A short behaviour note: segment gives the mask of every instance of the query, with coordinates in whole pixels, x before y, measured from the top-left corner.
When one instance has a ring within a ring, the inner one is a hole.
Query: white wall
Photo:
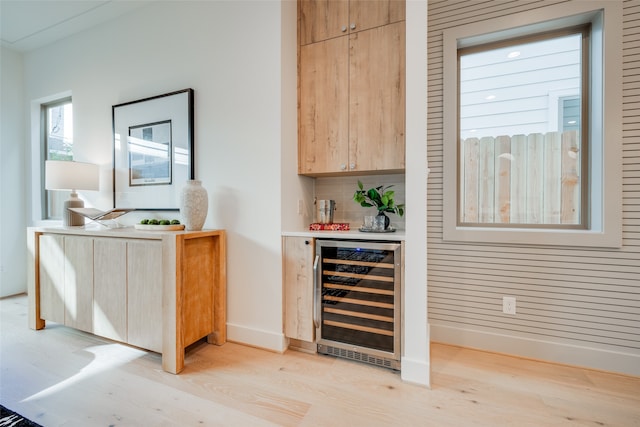
[[[428,57],[426,44],[428,27],[427,19],[428,7],[426,0],[408,0],[406,7],[406,152],[406,220],[404,308],[404,344],[402,364],[402,380],[430,386],[430,329],[428,318],[427,242],[427,180],[429,171],[427,147],[427,109],[429,98],[427,91],[427,75]]]
[[[1,95],[0,116],[0,268],[0,297],[26,292],[26,251],[19,249],[26,247],[26,218],[24,214],[25,200],[25,158],[24,131],[24,105],[22,89],[22,73],[23,69],[22,56],[2,46],[0,54],[0,91]]]
[[[282,231],[302,230],[313,221],[313,199],[315,180],[309,177],[297,176],[298,157],[297,134],[297,26],[290,23],[297,23],[297,6],[295,1],[284,0],[282,4],[282,51],[287,52],[296,52],[295,56],[283,55],[282,70],[282,81],[283,87],[290,88],[291,83],[296,84],[296,90],[292,92],[287,92],[287,96],[283,96],[282,103],[282,128],[283,132],[281,152],[282,164],[282,185],[281,189],[282,205]],[[302,201],[302,209],[298,209],[299,201]]]
[[[119,19],[24,55],[26,102],[71,90],[74,108],[74,150],[76,159],[102,164],[108,176],[112,155],[111,105],[191,87],[195,92],[195,174],[209,193],[209,213],[204,227],[226,229],[228,233],[228,339],[277,350],[283,350],[281,274],[281,145],[283,138],[295,137],[296,120],[283,120],[283,104],[295,114],[295,102],[287,101],[296,95],[296,78],[283,79],[282,63],[295,64],[296,50],[281,39],[286,28],[295,28],[296,20],[282,23],[283,5],[275,1],[179,1],[165,1],[153,3]],[[84,194],[91,204],[104,209],[110,208],[111,188],[107,179],[102,179],[100,194]]]

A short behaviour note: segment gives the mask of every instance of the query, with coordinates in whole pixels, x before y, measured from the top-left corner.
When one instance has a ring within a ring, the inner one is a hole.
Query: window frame
[[[543,7],[525,12],[464,25],[443,31],[443,240],[455,242],[610,247],[622,247],[622,176],[621,172],[622,134],[622,28],[622,6],[617,2],[574,2]],[[516,226],[507,227],[469,226],[458,224],[458,115],[458,73],[457,69],[458,49],[503,40],[567,28],[588,23],[592,25],[590,55],[592,61],[590,69],[589,143],[589,218],[587,229],[539,228]]]
[[[67,98],[71,98],[73,103],[73,95],[71,90],[64,91],[38,98],[32,99],[29,104],[28,111],[29,120],[28,131],[30,160],[29,163],[29,196],[27,202],[27,208],[30,213],[30,224],[33,226],[50,226],[60,224],[61,220],[49,219],[45,217],[46,207],[43,203],[43,193],[45,191],[45,172],[44,168],[46,157],[43,144],[43,134],[46,130],[42,118],[42,105],[52,103]],[[75,123],[74,125],[74,135],[75,133]]]
[[[46,220],[62,220],[62,211],[58,215],[52,210],[51,191],[45,188],[46,175],[45,177],[45,163],[49,158],[50,151],[49,134],[49,112],[51,108],[62,106],[70,104],[73,109],[73,104],[71,96],[67,96],[62,98],[40,104],[41,112],[40,122],[41,148],[41,160],[40,164],[41,178],[41,202],[42,218]],[[63,197],[68,198],[68,194]]]
[[[474,54],[536,41],[548,40],[576,34],[581,34],[581,45],[580,96],[581,100],[580,147],[580,212],[578,224],[527,223],[475,222],[466,222],[462,220],[461,204],[461,185],[457,186],[456,220],[457,226],[468,227],[486,227],[511,229],[515,228],[548,229],[565,229],[588,230],[590,225],[590,195],[588,190],[590,183],[589,158],[590,152],[589,148],[590,120],[588,116],[590,101],[590,69],[589,65],[591,57],[590,39],[591,35],[591,21],[576,26],[564,27],[539,33],[527,34],[505,39],[463,47],[457,49],[457,63],[456,74],[460,76],[460,57],[466,54]],[[456,141],[461,142],[461,102],[460,79],[457,77],[457,107],[456,112],[457,128]],[[460,146],[457,146],[457,157],[458,179],[460,178],[461,170]]]

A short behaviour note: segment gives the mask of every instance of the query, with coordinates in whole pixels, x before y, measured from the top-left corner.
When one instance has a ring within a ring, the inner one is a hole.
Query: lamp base
[[[85,218],[81,215],[69,210],[69,208],[80,208],[84,207],[84,202],[80,199],[75,191],[72,191],[69,199],[64,202],[63,209],[63,226],[81,226],[85,225]]]

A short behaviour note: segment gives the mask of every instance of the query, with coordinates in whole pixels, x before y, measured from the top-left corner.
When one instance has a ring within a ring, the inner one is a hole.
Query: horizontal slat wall
[[[612,249],[447,243],[442,241],[443,189],[443,30],[457,26],[532,10],[565,1],[492,1],[447,0],[428,2],[428,160],[431,171],[428,184],[428,311],[432,328],[469,333],[474,331],[483,336],[498,335],[545,344],[587,347],[600,351],[640,356],[640,0],[625,1],[623,24],[623,213],[623,246],[620,250]],[[514,296],[517,300],[516,316],[502,314],[502,296]],[[447,341],[446,334],[439,334],[437,340]],[[618,370],[616,365],[606,369]]]

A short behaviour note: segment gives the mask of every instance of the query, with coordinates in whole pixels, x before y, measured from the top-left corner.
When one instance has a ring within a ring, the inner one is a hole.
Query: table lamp
[[[72,161],[47,160],[45,163],[45,188],[48,190],[71,190],[70,198],[64,202],[63,211],[63,226],[77,226],[84,225],[84,217],[68,209],[70,208],[80,208],[84,207],[84,202],[78,198],[77,190],[91,190],[95,191],[99,190],[99,166],[95,164]]]

